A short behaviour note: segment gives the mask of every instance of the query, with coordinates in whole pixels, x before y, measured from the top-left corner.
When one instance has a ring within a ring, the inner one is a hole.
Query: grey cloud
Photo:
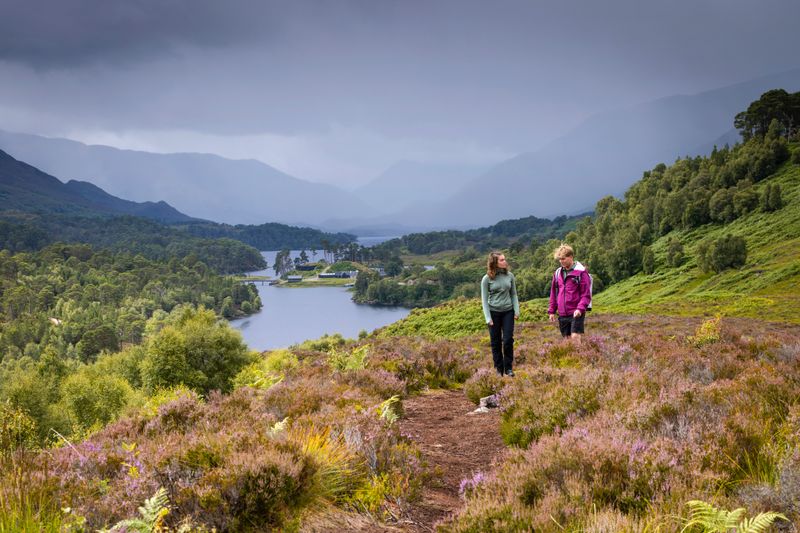
[[[277,18],[272,12],[274,4],[255,0],[237,0],[235,10],[230,3],[213,0],[187,0],[171,1],[149,0],[7,0],[3,6],[0,21],[0,58],[40,68],[57,68],[74,67],[92,63],[144,61],[160,56],[179,46],[224,47],[239,43],[263,39],[277,29],[273,23]]]
[[[475,0],[342,1],[178,0],[172,1],[104,0],[11,0],[0,22],[0,105],[35,111],[54,122],[85,129],[189,130],[218,135],[280,134],[285,135],[323,135],[334,125],[370,130],[391,139],[423,138],[475,143],[504,151],[527,151],[562,133],[593,112],[681,92],[691,93],[798,66],[800,3],[795,0],[678,0],[671,2],[572,0],[559,1],[508,0],[489,3]]]

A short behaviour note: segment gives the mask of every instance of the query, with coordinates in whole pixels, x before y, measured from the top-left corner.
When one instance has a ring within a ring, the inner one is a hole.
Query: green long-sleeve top
[[[514,275],[510,272],[506,273],[501,273],[497,272],[493,281],[488,275],[484,275],[481,281],[481,297],[484,316],[487,324],[492,320],[490,311],[501,312],[513,309],[516,316],[520,314]]]

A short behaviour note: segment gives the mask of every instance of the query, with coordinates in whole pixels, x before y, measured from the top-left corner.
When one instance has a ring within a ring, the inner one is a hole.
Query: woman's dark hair
[[[498,268],[498,263],[499,257],[505,255],[501,252],[497,251],[492,251],[489,255],[487,261],[487,274],[490,279],[494,280],[497,273],[506,273],[509,269]]]

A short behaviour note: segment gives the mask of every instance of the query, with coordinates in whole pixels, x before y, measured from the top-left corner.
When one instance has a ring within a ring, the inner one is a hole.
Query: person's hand
[[[573,316],[576,318],[580,317],[582,314],[580,310],[576,309],[574,312]]]
[[[555,314],[549,314],[549,321],[555,321]]]
[[[519,319],[519,315],[518,314],[514,316],[515,320],[518,320]]]
[[[488,323],[489,326],[493,326],[493,320],[490,320]]]

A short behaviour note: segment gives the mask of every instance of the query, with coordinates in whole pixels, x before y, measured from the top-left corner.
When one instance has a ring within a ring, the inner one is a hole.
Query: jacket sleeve
[[[488,275],[484,275],[481,281],[481,297],[482,305],[485,321],[487,324],[491,321],[491,317],[488,300],[488,284],[489,280]]]
[[[588,271],[584,271],[580,273],[581,277],[581,281],[580,286],[581,289],[580,300],[577,307],[584,315],[588,306],[591,300],[591,280],[590,282]]]
[[[548,315],[556,313],[557,309],[557,291],[556,282],[557,284],[555,273],[552,277],[551,282],[550,295],[548,311]]]
[[[520,316],[520,309],[517,291],[516,286],[515,278],[512,274],[511,281],[510,295],[511,297],[515,316]]]

